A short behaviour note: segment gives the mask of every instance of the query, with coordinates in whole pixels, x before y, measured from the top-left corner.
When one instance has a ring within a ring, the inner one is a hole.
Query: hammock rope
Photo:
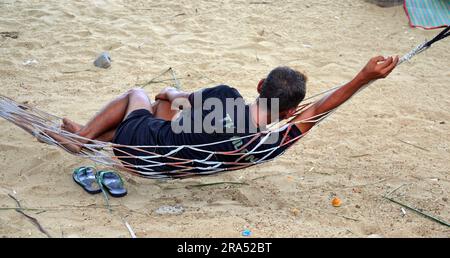
[[[45,112],[33,107],[18,103],[7,97],[0,94],[0,117],[20,127],[43,143],[56,146],[74,155],[91,160],[109,167],[113,167],[124,170],[138,176],[155,179],[170,178],[179,178],[203,175],[208,175],[226,171],[241,169],[273,160],[272,154],[287,144],[288,148],[312,130],[291,139],[287,139],[288,132],[295,123],[312,123],[319,124],[336,111],[339,106],[333,109],[301,121],[292,122],[295,116],[315,103],[314,99],[318,97],[331,92],[343,86],[339,85],[304,99],[292,117],[269,125],[268,130],[240,137],[233,137],[226,140],[203,144],[173,146],[129,146],[89,139],[64,130],[60,128],[62,118]],[[408,61],[416,55],[430,48],[432,44],[450,35],[448,26],[434,38],[419,45],[399,59],[398,65]],[[236,149],[229,151],[211,151],[206,148],[219,144],[236,141],[243,140],[247,141]],[[258,148],[263,144],[275,133],[279,133],[285,129],[280,145],[264,149]],[[140,86],[143,87],[170,71],[175,86],[180,89],[180,83],[171,67],[147,83]],[[199,154],[199,159],[188,159],[177,156],[178,153],[187,149]],[[74,153],[63,146],[68,143],[82,147],[80,153]],[[223,155],[236,158],[231,161],[220,161],[212,160],[213,156]],[[63,137],[67,142],[59,142],[50,137],[47,132],[53,133]],[[263,156],[256,160],[248,159],[257,153]],[[358,92],[369,86],[373,82],[371,82],[360,88]],[[139,164],[131,162],[131,160],[138,160]],[[257,143],[248,150],[245,148]],[[140,154],[134,156],[133,151]]]

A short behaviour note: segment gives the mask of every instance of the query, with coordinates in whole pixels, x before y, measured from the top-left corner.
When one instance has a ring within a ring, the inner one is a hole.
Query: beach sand
[[[128,222],[138,237],[241,237],[242,230],[249,229],[255,237],[450,237],[449,228],[417,214],[385,199],[383,195],[399,187],[391,197],[448,221],[450,217],[450,112],[450,53],[448,40],[439,43],[394,71],[387,79],[378,81],[347,103],[277,160],[251,168],[208,177],[163,181],[143,179],[123,173],[129,194],[124,198],[110,199],[112,214],[106,209],[103,195],[89,195],[73,182],[71,175],[73,168],[94,163],[70,155],[57,148],[39,143],[28,134],[0,118],[0,237],[46,237],[25,217],[12,209],[17,204],[8,194],[15,196],[23,207],[38,209],[23,211],[36,218],[51,237],[131,237],[123,220]],[[256,97],[256,83],[276,66],[287,65],[308,73],[308,96],[349,81],[373,55],[404,54],[426,38],[430,39],[438,32],[410,28],[402,6],[382,8],[364,1],[345,0],[337,1],[170,1],[30,1],[1,0],[0,5],[0,32],[18,32],[18,38],[0,36],[0,62],[1,94],[51,113],[84,123],[108,101],[138,84],[149,80],[168,67],[173,67],[187,91],[224,83],[238,88],[248,101]],[[95,68],[92,63],[102,51],[109,51],[113,61],[111,69]],[[181,205],[185,212],[179,215],[160,215],[155,211],[163,205]],[[224,184],[200,187],[194,185],[224,181],[243,182],[247,185]],[[164,86],[153,84],[145,88],[152,96]],[[343,201],[341,207],[332,207],[331,200],[335,195]]]

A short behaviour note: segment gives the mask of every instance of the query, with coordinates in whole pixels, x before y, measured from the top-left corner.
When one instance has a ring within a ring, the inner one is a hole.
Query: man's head
[[[261,80],[258,85],[259,99],[263,98],[267,99],[267,107],[270,111],[272,107],[271,99],[274,98],[278,99],[279,107],[279,118],[286,118],[295,112],[296,108],[303,99],[304,99],[306,91],[306,85],[307,77],[301,73],[288,67],[277,67],[270,72],[266,78]]]

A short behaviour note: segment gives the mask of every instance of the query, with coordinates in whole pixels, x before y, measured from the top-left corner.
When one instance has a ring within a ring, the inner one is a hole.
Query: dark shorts
[[[120,159],[125,167],[145,171],[149,171],[146,169],[141,168],[151,164],[140,157],[150,156],[157,149],[151,146],[160,145],[158,138],[158,134],[160,130],[164,130],[163,128],[168,122],[157,118],[152,113],[145,109],[139,109],[130,113],[122,123],[118,126],[112,143],[129,146],[117,147],[114,150],[115,155]],[[130,146],[148,146],[149,147],[139,147],[139,150]],[[159,161],[154,159],[153,159],[153,161]]]
[[[155,117],[151,112],[145,109],[139,109],[132,112],[127,116],[125,120],[121,122],[116,131],[114,136],[113,143],[124,145],[145,145],[147,146],[158,145],[157,138],[158,129],[159,129],[165,121]]]

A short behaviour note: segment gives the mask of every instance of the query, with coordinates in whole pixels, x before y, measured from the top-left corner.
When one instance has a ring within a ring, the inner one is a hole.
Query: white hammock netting
[[[18,103],[8,97],[0,95],[0,116],[25,130],[42,142],[59,147],[74,155],[85,158],[101,164],[130,172],[136,175],[148,178],[176,178],[212,174],[220,172],[245,168],[269,161],[280,155],[295,142],[307,134],[302,134],[293,138],[286,138],[291,126],[295,126],[290,119],[270,125],[270,130],[240,137],[233,137],[225,141],[242,140],[243,144],[239,148],[227,151],[214,151],[214,145],[223,143],[223,141],[199,145],[165,146],[128,146],[88,139],[79,136],[70,132],[60,129],[62,118],[23,104]],[[67,142],[81,146],[81,152],[74,153],[65,148],[64,144],[53,139],[46,132],[55,133],[65,138]],[[341,87],[341,85],[307,98],[299,105],[296,114],[312,105],[317,97]],[[431,44],[425,42],[415,48],[400,59],[399,64],[410,59],[415,55],[429,48]],[[272,134],[279,134],[284,132],[281,136],[280,144],[274,147],[266,148],[261,147]],[[327,112],[297,123],[319,123],[335,111],[334,109]],[[198,153],[198,159],[189,159],[183,158],[182,152],[187,149]],[[176,85],[178,81],[174,78]]]
[[[122,169],[143,177],[152,178],[173,178],[200,175],[207,175],[223,171],[241,169],[271,160],[283,152],[289,146],[305,135],[286,140],[286,135],[292,124],[281,122],[282,126],[273,130],[255,133],[241,137],[234,137],[227,140],[198,145],[166,146],[134,146],[124,145],[87,139],[75,134],[61,129],[62,118],[53,115],[32,107],[18,103],[8,97],[0,95],[0,116],[20,127],[42,142],[59,147],[74,155],[90,159],[95,162],[108,166]],[[238,149],[226,151],[214,151],[214,146],[226,142],[235,142],[240,140],[243,142]],[[270,148],[260,148],[273,134],[285,131],[280,140],[281,144]],[[186,148],[199,154],[197,159],[184,159],[182,153]],[[68,142],[82,147],[80,153],[74,153],[64,147]],[[49,132],[55,133],[65,138],[67,142],[59,142],[49,136]],[[326,114],[317,119],[312,118],[305,122],[317,122],[325,118]],[[245,159],[251,155],[252,159]],[[81,143],[87,140],[90,143]],[[255,156],[259,157],[256,161]]]

